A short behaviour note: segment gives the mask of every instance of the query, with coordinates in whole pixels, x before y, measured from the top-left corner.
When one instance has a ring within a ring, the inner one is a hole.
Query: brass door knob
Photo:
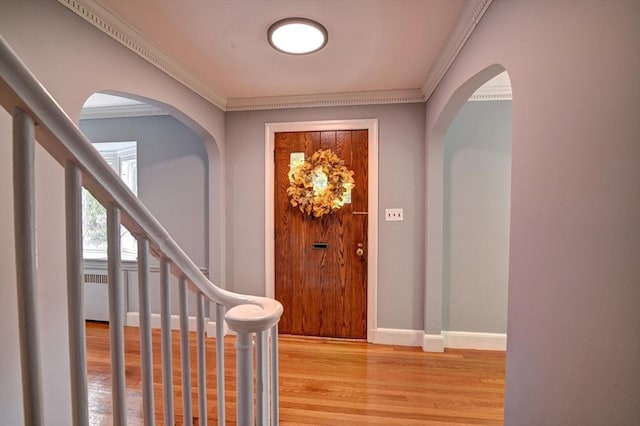
[[[362,257],[364,254],[363,244],[362,243],[358,243],[357,245],[356,254],[358,257]]]

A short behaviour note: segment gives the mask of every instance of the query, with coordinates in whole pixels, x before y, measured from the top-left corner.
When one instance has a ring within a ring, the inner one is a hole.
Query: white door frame
[[[367,341],[372,342],[377,325],[377,297],[378,241],[378,119],[355,119],[348,120],[313,121],[270,123],[265,123],[265,296],[273,298],[275,294],[275,244],[274,237],[275,233],[274,210],[274,161],[275,133],[285,132],[348,130],[368,129],[368,240],[367,257],[368,264],[367,273]]]

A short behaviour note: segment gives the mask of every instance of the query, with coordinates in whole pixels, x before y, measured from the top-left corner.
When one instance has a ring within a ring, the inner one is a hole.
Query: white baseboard
[[[394,329],[382,328],[378,328],[373,330],[372,330],[370,342],[376,344],[396,345],[403,346],[421,346],[423,331],[419,330]]]
[[[443,335],[425,334],[423,336],[422,345],[421,345],[424,352],[444,352],[445,345]]]
[[[491,350],[506,351],[507,335],[503,333],[486,333],[470,332],[448,331],[443,331],[442,335],[444,339],[444,346],[448,348],[465,349]]]
[[[506,333],[483,333],[473,332],[443,331],[441,335],[431,334],[426,334],[421,330],[378,328],[368,331],[368,341],[375,344],[421,347],[426,352],[444,352],[444,348],[488,350],[506,351]],[[125,325],[139,327],[140,319],[138,312],[127,312]],[[216,323],[212,321],[207,321],[205,328],[207,336],[215,338],[216,332]],[[159,314],[151,314],[151,328],[160,328],[161,323]],[[180,323],[178,315],[171,315],[171,325],[173,330],[179,330]],[[196,331],[196,317],[188,317],[189,331]],[[224,330],[225,335],[232,335],[236,334],[225,323]]]
[[[140,316],[138,312],[127,312],[126,317],[126,326],[140,327]],[[216,334],[216,322],[207,321],[205,325],[205,331],[207,336],[215,338]],[[160,314],[151,313],[151,328],[161,328],[161,323]],[[180,330],[180,320],[178,315],[171,315],[171,326],[172,330]],[[196,318],[192,316],[188,316],[188,325],[189,331],[195,332],[197,327]],[[229,331],[225,322],[224,332],[225,330],[225,335],[231,332]]]
[[[506,351],[506,334],[494,333],[461,332],[453,331],[444,331],[440,334],[426,334],[421,330],[394,329],[382,328],[368,330],[368,341],[375,344],[380,344],[421,347],[426,352],[444,352],[444,348],[488,350],[493,350]]]

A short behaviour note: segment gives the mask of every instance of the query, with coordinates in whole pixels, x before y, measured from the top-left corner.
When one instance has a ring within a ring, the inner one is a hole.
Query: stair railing
[[[207,397],[205,353],[205,301],[216,302],[216,357],[218,424],[225,425],[224,340],[224,321],[237,335],[237,425],[278,425],[278,344],[277,325],[283,310],[282,305],[274,299],[237,294],[217,287],[208,279],[176,243],[162,226],[113,171],[82,133],[11,49],[4,39],[0,36],[0,103],[13,117],[13,159],[16,267],[24,420],[27,425],[44,425],[36,301],[35,169],[34,154],[36,141],[65,168],[66,242],[70,379],[73,425],[88,425],[88,403],[83,283],[81,186],[87,188],[107,210],[109,307],[113,425],[123,426],[127,424],[125,401],[124,326],[123,288],[120,254],[120,224],[124,225],[138,240],[138,252],[141,365],[144,425],[155,425],[149,289],[149,253],[160,259],[162,368],[164,423],[171,426],[175,422],[172,365],[170,274],[177,276],[179,281],[180,336],[183,407],[183,424],[192,424],[192,412],[187,301],[188,288],[193,289],[197,296],[196,337],[199,425],[207,425]],[[256,341],[255,416],[254,411],[253,337]]]

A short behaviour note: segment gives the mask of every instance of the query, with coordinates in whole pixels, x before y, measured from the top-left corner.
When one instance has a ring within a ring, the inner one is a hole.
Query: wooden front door
[[[367,324],[367,267],[368,189],[367,185],[368,131],[363,130],[349,131],[291,132],[275,133],[275,297],[284,305],[284,313],[279,325],[280,332],[287,334],[348,338],[366,338]],[[347,168],[354,171],[355,186],[351,194],[351,201],[335,212],[314,218],[302,213],[298,207],[292,207],[288,194],[291,153],[303,153],[306,160],[315,152],[322,149],[330,149],[343,159]]]

